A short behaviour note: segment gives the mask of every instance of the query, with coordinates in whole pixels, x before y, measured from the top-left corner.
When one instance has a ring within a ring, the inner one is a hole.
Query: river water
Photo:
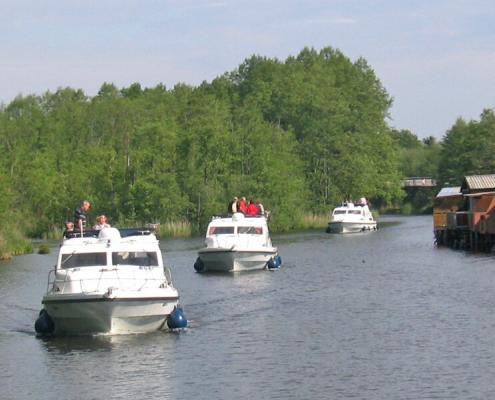
[[[181,293],[181,303],[189,320],[189,328],[179,333],[165,331],[140,335],[39,339],[34,334],[34,322],[40,309],[48,272],[55,262],[58,246],[54,244],[49,255],[25,255],[0,264],[0,399],[341,399],[495,399],[495,265],[493,256],[471,254],[433,246],[432,217],[404,217],[386,216],[380,218],[380,229],[376,232],[344,236],[315,231],[273,236],[284,263],[279,271],[261,271],[232,275],[202,275],[194,272],[193,264],[203,239],[162,240],[165,261],[172,269],[174,283]]]

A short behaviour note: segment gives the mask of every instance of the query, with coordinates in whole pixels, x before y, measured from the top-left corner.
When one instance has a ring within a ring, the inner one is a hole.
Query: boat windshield
[[[263,232],[263,231],[262,227],[248,226],[239,226],[238,229],[238,233],[241,234],[262,234]]]
[[[148,266],[158,266],[158,256],[156,252],[141,252],[112,252],[112,265],[125,265]]]
[[[66,269],[70,268],[74,268],[94,266],[107,266],[107,261],[106,252],[98,252],[94,253],[76,253],[62,254],[61,263],[61,268]]]
[[[355,214],[359,215],[361,214],[361,210],[349,210],[350,215],[351,214]]]
[[[215,227],[210,227],[209,230],[208,234],[210,235],[229,234],[233,234],[234,232],[234,227],[232,226],[219,226]]]

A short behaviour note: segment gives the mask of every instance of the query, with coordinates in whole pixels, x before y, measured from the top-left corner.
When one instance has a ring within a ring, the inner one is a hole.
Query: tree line
[[[468,170],[489,170],[494,160],[470,160],[456,151],[479,150],[488,157],[494,134],[493,111],[485,111],[480,122],[458,121],[441,142],[431,138],[421,141],[410,131],[398,131],[389,127],[388,120],[392,99],[366,61],[361,58],[353,62],[338,50],[328,47],[318,51],[308,48],[283,60],[252,55],[234,70],[195,87],[185,84],[144,88],[138,83],[120,89],[106,82],[92,98],[79,89],[65,88],[39,95],[19,96],[0,109],[0,217],[4,222],[0,228],[0,242],[16,229],[21,235],[38,236],[62,225],[82,199],[90,200],[96,213],[105,213],[115,225],[186,220],[199,233],[212,215],[225,211],[227,203],[234,195],[258,198],[272,213],[273,230],[289,230],[299,227],[304,214],[328,212],[340,200],[367,196],[376,205],[384,207],[400,203],[405,194],[401,186],[403,176],[428,174],[440,176],[445,181]],[[476,140],[481,134],[486,136],[487,145]]]

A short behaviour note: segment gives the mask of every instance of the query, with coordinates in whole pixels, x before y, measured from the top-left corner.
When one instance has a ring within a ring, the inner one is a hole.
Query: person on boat
[[[362,207],[367,205],[368,203],[366,198],[365,197],[361,197],[356,204],[357,206],[361,206]]]
[[[74,232],[74,223],[71,221],[66,221],[65,224],[65,229],[63,233],[64,238],[65,237],[68,237],[70,234]]]
[[[245,197],[241,197],[238,204],[237,209],[238,212],[242,212],[242,213],[246,214],[247,210],[247,202]]]
[[[238,197],[234,197],[231,201],[228,206],[228,212],[229,214],[233,214],[237,212]]]
[[[97,217],[97,224],[92,227],[93,230],[100,230],[104,228],[108,228],[110,227],[110,223],[109,225],[106,220],[106,216],[102,214]]]
[[[253,199],[250,199],[250,201],[247,207],[246,214],[249,215],[258,215],[259,211],[259,210]]]
[[[261,215],[265,215],[265,212],[264,207],[260,200],[258,199],[256,203],[256,204],[258,208],[258,213]]]
[[[90,209],[90,205],[89,201],[85,200],[84,200],[81,205],[80,207],[75,210],[74,221],[75,226],[79,228],[81,231],[86,225],[86,212]]]

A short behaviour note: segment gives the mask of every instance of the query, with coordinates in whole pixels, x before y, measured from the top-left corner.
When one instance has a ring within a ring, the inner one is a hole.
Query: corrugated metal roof
[[[456,187],[446,187],[442,188],[438,194],[437,194],[436,198],[442,197],[457,196],[462,195],[460,186]]]
[[[481,175],[465,176],[465,185],[462,186],[470,190],[474,190],[495,189],[495,174],[491,174],[489,175]]]

